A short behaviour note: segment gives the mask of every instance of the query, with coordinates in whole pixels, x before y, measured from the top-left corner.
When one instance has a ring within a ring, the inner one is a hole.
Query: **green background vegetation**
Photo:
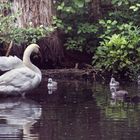
[[[72,1],[64,0],[59,0],[55,2],[55,7],[57,14],[53,18],[53,22],[52,26],[48,27],[43,26],[39,26],[35,28],[30,25],[25,28],[18,28],[13,25],[14,21],[20,12],[13,15],[8,14],[7,16],[0,15],[0,43],[8,44],[10,41],[14,41],[15,44],[19,44],[26,43],[26,44],[35,43],[41,38],[49,35],[49,33],[53,32],[58,29],[64,32],[65,36],[64,41],[64,47],[69,50],[84,52],[92,55],[92,64],[95,69],[103,72],[105,71],[111,74],[122,74],[132,79],[139,73],[140,69],[140,22],[140,4],[138,0],[110,0],[110,8],[104,12],[101,12],[100,16],[96,18],[92,18],[94,14],[91,7],[93,0],[70,0]],[[10,8],[11,4],[9,3],[7,4],[0,4],[0,10],[3,10],[5,8]],[[102,1],[102,3],[106,3],[106,1]]]

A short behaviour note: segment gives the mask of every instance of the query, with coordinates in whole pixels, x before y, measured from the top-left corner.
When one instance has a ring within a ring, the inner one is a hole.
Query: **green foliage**
[[[106,69],[110,71],[116,67],[117,69],[118,70],[124,67],[126,63],[123,63],[123,61],[129,61],[127,60],[126,59],[128,54],[127,51],[124,51],[127,44],[127,42],[126,38],[119,35],[114,34],[112,37],[107,37],[109,38],[100,43],[100,45],[97,49],[96,55],[94,57],[94,62],[96,62],[96,67],[101,68],[102,68]]]
[[[101,38],[106,38],[106,37],[111,35],[112,34],[113,34],[117,31],[119,27],[118,25],[118,28],[116,28],[118,23],[116,20],[105,20],[101,19],[103,20],[99,20],[99,24],[101,29],[99,30],[101,30],[100,37]]]
[[[67,0],[59,2],[57,7],[59,18],[57,17],[54,18],[54,26],[57,27],[62,30],[67,34],[65,45],[67,49],[82,51],[86,51],[90,53],[94,51],[95,43],[93,43],[97,33],[98,29],[97,25],[95,23],[91,23],[88,18],[89,14],[89,4],[91,0],[72,0],[71,2]],[[92,39],[93,41],[91,41]]]
[[[127,21],[128,22],[132,22],[137,25],[139,25],[140,21],[139,18],[140,20],[140,4],[138,0],[121,0],[123,1],[117,0],[111,0],[112,4],[114,8],[113,12],[110,11],[109,13],[109,17],[112,19],[116,19],[118,21],[122,23]]]
[[[95,68],[103,69],[109,71],[113,71],[113,73],[115,73],[126,70],[127,69],[126,73],[125,74],[127,75],[131,73],[133,73],[133,75],[136,71],[140,70],[138,65],[137,64],[137,69],[134,69],[134,65],[138,63],[140,60],[140,47],[139,49],[140,41],[140,29],[132,24],[133,23],[127,24],[123,24],[121,25],[116,22],[118,21],[113,21],[109,20],[105,21],[101,20],[100,23],[104,27],[101,29],[105,30],[104,34],[101,35],[102,41],[100,42],[100,46],[97,48],[95,56],[93,58],[93,64],[97,67]],[[106,31],[105,29],[106,27]]]
[[[66,6],[64,2],[62,2],[59,6],[58,4],[57,10],[62,12],[69,13],[67,14],[75,13],[76,12],[74,8],[75,7],[70,6]]]
[[[135,74],[140,71],[140,51],[139,47],[140,43],[140,31],[139,27],[140,23],[140,4],[138,0],[111,0],[112,6],[111,10],[103,13],[103,18],[98,22],[100,23],[95,23],[91,20],[89,20],[91,15],[93,14],[90,8],[91,0],[74,0],[70,1],[66,0],[61,0],[58,6],[58,13],[59,17],[56,26],[64,30],[67,36],[65,46],[69,49],[84,51],[95,54],[93,58],[93,63],[96,68],[103,69],[107,71],[112,71],[113,73],[122,72],[127,75],[131,76],[131,74]]]
[[[91,41],[88,42],[88,40],[91,40],[91,38],[95,38],[95,36],[98,30],[97,26],[89,23],[79,23],[79,24],[75,30],[75,36],[72,36],[68,38],[66,43],[65,44],[65,45],[67,48],[68,49],[82,51],[80,52],[85,51],[89,53],[95,52],[93,51],[95,50],[94,47],[90,47],[95,44]],[[69,33],[73,34],[72,31]]]
[[[77,31],[77,34],[84,34],[97,33],[98,29],[96,25],[88,23],[89,22],[84,22],[86,23],[79,23]]]
[[[83,46],[81,45],[85,44],[86,39],[80,36],[81,37],[68,38],[66,43],[65,44],[66,47],[67,45],[67,49],[77,50],[82,52],[83,50]]]
[[[130,41],[135,42],[136,40],[136,43],[138,39],[139,41],[139,36],[140,30],[138,26],[133,25],[133,23],[132,22],[126,23],[121,24],[115,20],[100,20],[99,23],[101,29],[99,30],[103,30],[102,31],[100,35],[100,38],[104,39],[107,38],[116,33],[126,37],[128,39],[133,39]]]
[[[41,38],[46,36],[49,32],[53,31],[53,29],[44,27],[42,24],[41,26],[34,28],[35,27],[30,27],[30,26],[26,28],[14,28],[11,33],[12,35],[11,37],[14,42],[18,44],[25,43],[29,44],[31,43],[35,43]]]
[[[53,26],[57,28],[64,29],[64,26],[63,21],[55,16],[53,16]]]
[[[15,21],[17,16],[19,16],[19,13],[17,13],[14,15],[9,14],[5,15],[3,14],[3,10],[11,8],[12,5],[9,3],[1,3],[0,6],[0,43],[10,43],[12,41],[17,44],[25,43],[29,44],[31,43],[35,43],[41,38],[45,36],[49,33],[53,31],[54,31],[55,28],[51,27],[44,27],[43,25],[39,25],[41,26],[34,28],[31,24],[33,23],[29,23],[29,26],[26,28],[22,28],[16,27],[16,25]]]
[[[97,48],[95,55],[93,58],[93,64],[94,64],[96,68],[102,69],[115,73],[124,73],[124,75],[129,76],[132,80],[135,74],[135,77],[139,71],[140,73],[140,53],[139,49],[140,41],[140,30],[139,26],[140,20],[139,22],[140,16],[140,5],[138,0],[121,0],[123,1],[117,0],[111,0],[114,10],[110,11],[104,15],[104,19],[99,20],[99,38],[101,39],[100,44]]]
[[[130,6],[130,10],[131,9],[135,12],[139,10],[140,8],[140,3],[136,3],[135,5]]]
[[[6,7],[7,9],[10,8],[11,4],[9,2],[8,4],[4,3],[0,3],[0,42],[6,41],[6,39],[9,43],[11,40],[11,29],[12,29],[15,18],[15,15],[9,15],[5,16],[3,13],[3,12],[5,9]]]
[[[6,2],[2,3],[1,1],[0,6],[0,11],[2,11],[6,9],[10,9],[12,5],[9,1],[9,3],[4,3]]]
[[[123,4],[128,5],[129,4],[129,0],[120,0],[122,1],[118,0],[112,0],[112,4],[114,4],[118,6],[125,5]]]

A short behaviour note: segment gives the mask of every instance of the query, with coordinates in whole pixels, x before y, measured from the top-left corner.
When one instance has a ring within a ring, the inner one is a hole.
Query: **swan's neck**
[[[27,66],[32,66],[33,64],[31,62],[30,57],[33,50],[27,48],[24,52],[23,57],[23,63]]]
[[[38,69],[40,68],[38,68],[33,64],[32,63],[30,59],[31,54],[33,51],[33,49],[29,49],[27,48],[24,53],[23,56],[23,61],[24,65],[25,65],[32,70],[37,73],[41,76],[41,71]]]
[[[111,78],[111,82],[112,84],[115,83],[115,80]]]

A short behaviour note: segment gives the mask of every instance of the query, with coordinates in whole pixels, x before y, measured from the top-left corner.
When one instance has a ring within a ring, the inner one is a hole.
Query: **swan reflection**
[[[35,124],[40,117],[42,112],[41,106],[39,104],[32,100],[20,98],[7,98],[5,99],[0,99],[0,138],[9,138],[13,137],[20,138],[20,139],[24,137],[25,138],[32,140],[35,138],[31,137],[33,136],[30,131],[33,125],[34,124]],[[34,137],[36,137],[35,139],[37,139],[37,136]]]

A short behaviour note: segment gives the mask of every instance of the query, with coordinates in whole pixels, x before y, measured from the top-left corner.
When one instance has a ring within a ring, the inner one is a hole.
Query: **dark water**
[[[110,92],[108,85],[103,85],[100,83],[93,83],[86,81],[78,81],[74,80],[68,81],[58,81],[58,88],[52,92],[47,90],[47,81],[44,80],[41,84],[39,88],[35,90],[28,94],[26,98],[17,97],[3,98],[0,99],[0,140],[140,140],[140,103],[136,104],[129,103],[125,103],[120,100],[112,100]],[[123,84],[123,88],[129,91],[130,96],[140,94],[138,87],[136,85],[128,84]]]

